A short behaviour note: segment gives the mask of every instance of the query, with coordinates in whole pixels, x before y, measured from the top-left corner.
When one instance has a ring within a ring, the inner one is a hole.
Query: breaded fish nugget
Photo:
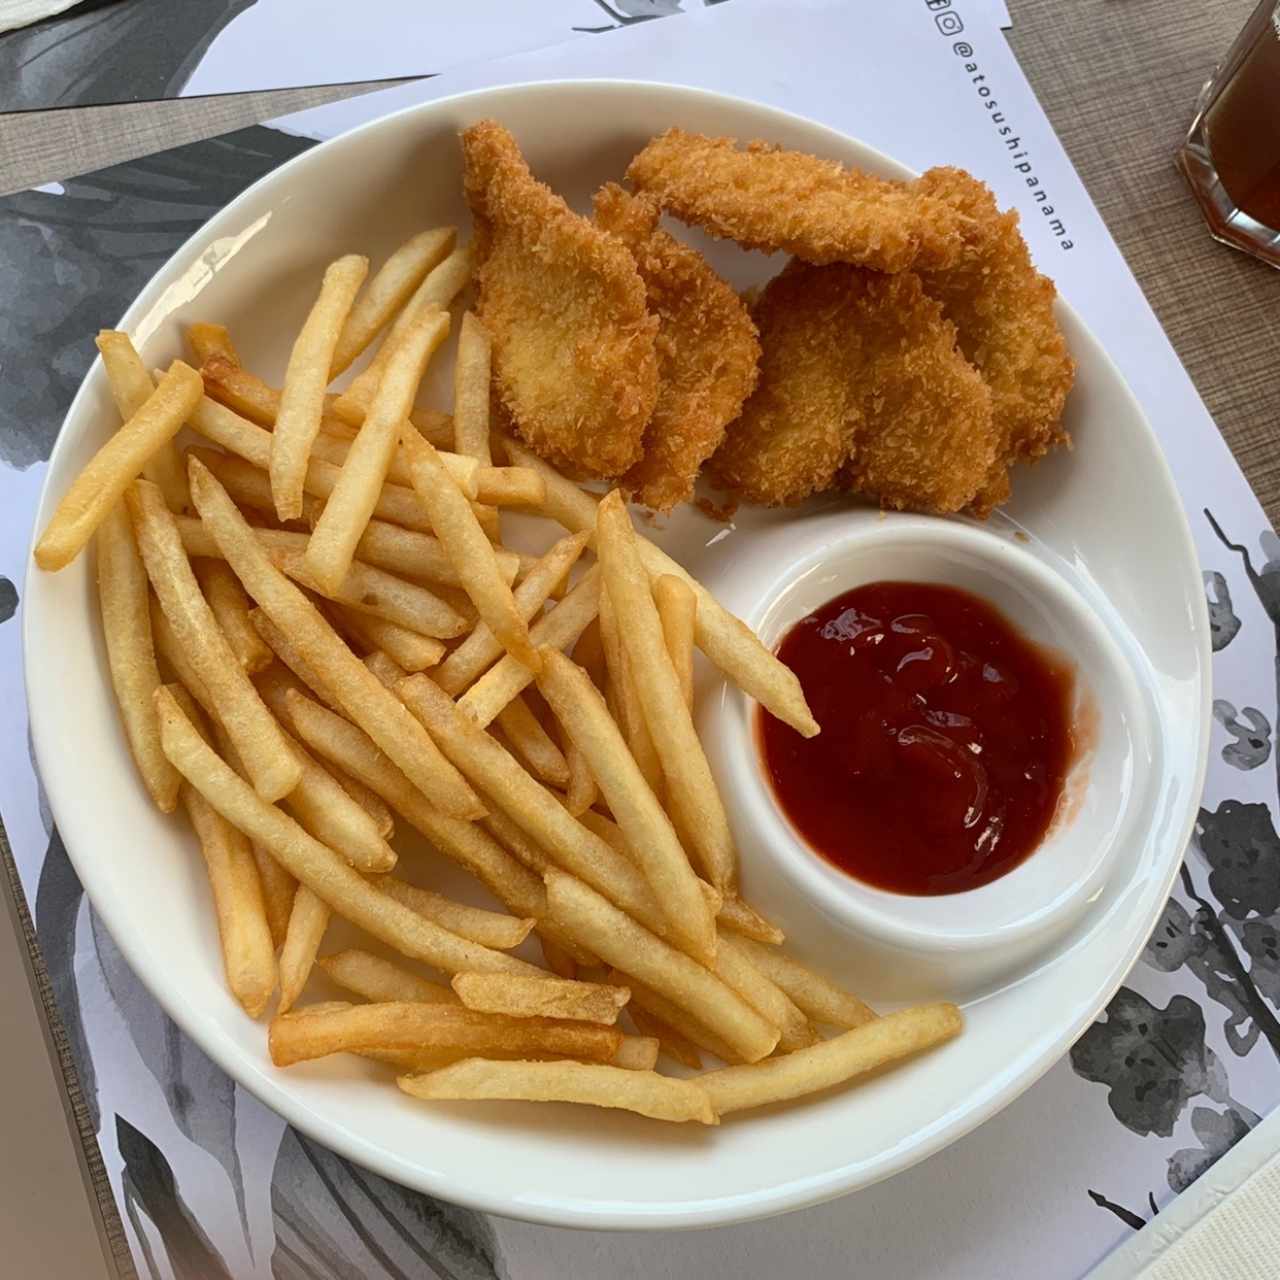
[[[610,478],[624,474],[641,456],[643,434],[657,398],[656,318],[647,312],[645,287],[627,247],[580,215],[531,174],[512,135],[496,122],[482,121],[463,132],[464,188],[475,222],[479,300],[477,312],[493,338],[493,371],[498,393],[520,434],[537,453],[577,473]]]
[[[626,178],[639,189],[653,195],[665,211],[716,236],[731,239],[749,249],[784,250],[810,263],[850,262],[888,272],[923,266],[944,267],[960,259],[971,220],[953,205],[919,189],[917,184],[885,180],[805,153],[786,150],[757,141],[740,150],[734,138],[712,138],[673,128],[651,140],[629,165]]]
[[[596,224],[620,238],[632,253],[647,290],[649,310],[660,320],[657,338],[659,389],[654,412],[644,432],[642,457],[622,480],[636,501],[660,512],[690,498],[699,469],[722,441],[727,424],[737,416],[756,383],[759,348],[755,327],[742,301],[697,251],[679,242],[658,227],[660,212],[652,198],[632,195],[610,183],[595,196]]]

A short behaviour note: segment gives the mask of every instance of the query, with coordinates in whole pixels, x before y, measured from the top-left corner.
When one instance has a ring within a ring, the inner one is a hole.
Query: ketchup
[[[808,740],[761,709],[758,722],[761,748],[778,802],[793,825],[818,854],[860,880],[901,894],[934,895],[965,891],[990,882],[1017,866],[1039,845],[1052,821],[1073,756],[1073,670],[1025,639],[992,605],[965,591],[935,584],[887,581],[868,584],[838,596],[791,628],[777,653],[799,678],[822,733]]]

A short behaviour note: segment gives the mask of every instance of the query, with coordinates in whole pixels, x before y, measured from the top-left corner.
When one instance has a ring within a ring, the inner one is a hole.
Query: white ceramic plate
[[[745,797],[727,796],[743,842],[746,891],[785,926],[798,952],[841,976],[873,1002],[947,997],[965,1004],[968,1027],[960,1040],[863,1085],[783,1108],[735,1116],[715,1130],[665,1126],[626,1115],[563,1106],[418,1104],[359,1062],[329,1061],[278,1072],[268,1063],[265,1028],[248,1020],[225,991],[202,861],[183,825],[154,811],[136,777],[115,715],[93,597],[91,556],[56,576],[30,572],[25,595],[26,676],[35,749],[56,819],[90,899],[137,973],[179,1024],[233,1077],[313,1138],[394,1180],[474,1207],[541,1222],[602,1228],[712,1225],[763,1216],[835,1196],[888,1176],[937,1151],[1003,1107],[1058,1059],[1119,984],[1156,919],[1183,851],[1200,791],[1208,741],[1208,634],[1199,572],[1179,500],[1152,432],[1108,357],[1066,307],[1060,312],[1080,373],[1067,412],[1075,447],[1018,476],[1016,502],[988,526],[1061,574],[1091,603],[1137,676],[1151,727],[1147,757],[1130,761],[1125,830],[1108,875],[1069,929],[994,971],[869,948],[804,899],[745,821]],[[280,378],[290,337],[308,309],[322,263],[355,248],[378,260],[411,232],[431,224],[468,221],[459,193],[458,128],[490,115],[511,125],[537,173],[581,208],[602,180],[616,178],[645,139],[672,124],[712,134],[760,137],[900,177],[903,168],[850,138],[773,110],[689,89],[608,81],[507,87],[409,109],[315,149],[262,180],[211,221],[159,272],[122,319],[152,364],[182,351],[182,325],[198,318],[223,320],[263,376]],[[734,609],[755,622],[789,568],[828,536],[879,515],[820,509],[744,513],[732,530],[684,509],[655,536]],[[52,457],[38,525],[114,424],[103,370],[95,365],[74,402]],[[703,671],[702,703],[719,736],[745,731],[746,703]],[[764,257],[707,245],[712,261],[740,286],[763,279],[774,267]]]

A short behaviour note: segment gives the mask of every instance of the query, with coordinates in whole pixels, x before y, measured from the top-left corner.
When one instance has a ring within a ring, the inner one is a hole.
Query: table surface
[[[1197,93],[1253,7],[1253,0],[1105,0],[1012,0],[1010,42],[1082,178],[1272,522],[1280,515],[1280,459],[1275,448],[1280,382],[1268,372],[1280,362],[1280,327],[1268,322],[1280,296],[1280,273],[1211,240],[1173,162]],[[72,1137],[78,1126],[74,1108],[50,1090],[45,1034],[28,984],[0,982],[0,1023],[10,1047],[22,1042],[34,1052],[12,1055],[0,1097],[0,1130],[13,1137],[20,1122],[50,1150],[42,1166],[22,1166],[22,1185],[11,1192],[0,1160],[0,1236],[17,1273],[88,1276],[83,1260],[97,1244],[95,1231],[121,1244],[110,1195],[93,1197],[106,1221],[82,1209],[79,1175],[89,1178],[96,1148],[84,1159]],[[20,190],[374,88],[368,84],[0,116],[0,194]],[[10,942],[31,929],[21,913],[0,911],[0,966],[6,974],[22,959]],[[23,1267],[10,1245],[17,1240],[42,1262]],[[40,994],[39,959],[31,975]],[[21,1139],[12,1148],[34,1149]],[[70,1124],[65,1144],[59,1127]]]

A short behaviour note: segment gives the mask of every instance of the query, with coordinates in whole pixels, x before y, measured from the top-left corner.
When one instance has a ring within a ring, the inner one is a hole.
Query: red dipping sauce
[[[1074,756],[1072,669],[1023,637],[995,608],[973,594],[947,586],[909,582],[875,582],[844,593],[799,622],[785,635],[777,654],[797,675],[822,733],[808,740],[761,709],[758,724],[762,752],[779,804],[801,836],[825,859],[866,883],[903,894],[934,895],[961,892],[990,882],[1017,866],[1039,845],[1052,821]]]

